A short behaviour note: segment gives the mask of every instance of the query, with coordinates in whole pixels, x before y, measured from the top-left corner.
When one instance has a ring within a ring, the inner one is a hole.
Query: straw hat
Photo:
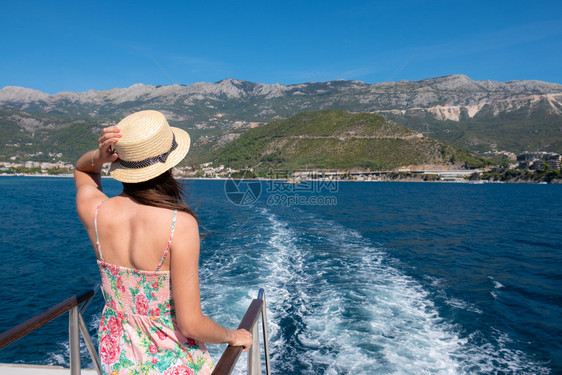
[[[164,115],[158,111],[148,110],[134,113],[121,120],[117,125],[121,130],[122,137],[113,146],[120,158],[111,164],[110,173],[113,178],[122,182],[131,183],[143,182],[158,176],[178,164],[186,155],[190,147],[190,137],[188,133],[181,129],[169,126]]]

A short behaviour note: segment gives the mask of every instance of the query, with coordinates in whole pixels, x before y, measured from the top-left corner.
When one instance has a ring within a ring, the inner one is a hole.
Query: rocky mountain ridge
[[[315,109],[313,103],[307,103],[306,97],[311,96],[324,97],[316,99],[324,106],[331,104],[349,102],[355,99],[365,112],[388,111],[427,110],[439,117],[455,120],[455,116],[448,116],[449,111],[455,112],[459,108],[466,108],[472,118],[486,105],[497,105],[500,111],[516,107],[514,103],[537,102],[543,99],[547,101],[553,113],[562,114],[562,85],[538,81],[512,81],[508,82],[486,81],[474,81],[462,74],[416,81],[385,82],[370,84],[358,81],[337,81],[305,83],[290,85],[253,83],[229,78],[215,83],[202,82],[186,86],[182,85],[155,86],[138,83],[126,88],[119,88],[103,91],[90,90],[86,92],[61,92],[51,95],[32,89],[14,86],[7,86],[0,90],[0,104],[24,110],[33,106],[37,110],[48,112],[54,108],[63,107],[98,105],[106,106],[127,103],[149,103],[155,105],[172,105],[180,102],[187,106],[193,106],[194,102],[207,100],[220,101],[236,99],[240,100],[256,98],[267,100],[283,98],[301,101],[301,109]]]
[[[52,95],[28,88],[8,86],[0,90],[0,143],[0,147],[11,145],[21,151],[25,148],[22,144],[47,142],[54,132],[73,127],[96,132],[100,127],[116,123],[127,114],[144,109],[162,110],[172,125],[187,129],[192,136],[194,151],[210,152],[216,145],[228,143],[248,129],[279,119],[288,118],[302,111],[334,109],[382,114],[389,119],[423,134],[474,150],[484,150],[496,148],[514,151],[541,149],[562,152],[562,85],[538,81],[475,81],[462,74],[414,81],[385,82],[370,84],[359,81],[345,81],[313,82],[290,85],[256,83],[229,78],[215,83],[202,82],[189,85],[152,86],[139,83],[126,88],[117,88],[105,91],[61,92]],[[6,150],[0,154],[8,155],[12,151]]]

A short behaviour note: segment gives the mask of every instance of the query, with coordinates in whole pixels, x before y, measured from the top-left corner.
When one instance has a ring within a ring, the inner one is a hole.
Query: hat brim
[[[117,161],[112,163],[109,171],[111,176],[116,180],[127,183],[137,183],[147,181],[158,176],[177,165],[179,163],[184,159],[190,148],[190,136],[185,130],[178,128],[170,127],[174,134],[178,145],[176,149],[170,153],[166,161],[167,162],[161,162],[142,168],[128,168],[123,166]]]

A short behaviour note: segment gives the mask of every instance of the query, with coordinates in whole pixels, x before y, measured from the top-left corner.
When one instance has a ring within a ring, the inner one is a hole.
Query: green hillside
[[[390,121],[379,115],[365,113],[355,114],[345,111],[333,110],[300,113],[288,119],[275,121],[261,127],[248,130],[239,137],[216,152],[214,161],[234,168],[254,168],[259,171],[271,168],[303,169],[307,168],[346,169],[356,168],[376,170],[388,170],[413,164],[429,164],[464,163],[473,161],[470,155],[459,151],[434,139],[425,137],[405,127]]]

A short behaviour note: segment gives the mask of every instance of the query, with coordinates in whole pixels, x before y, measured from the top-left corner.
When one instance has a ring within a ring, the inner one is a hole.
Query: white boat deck
[[[0,364],[0,374],[5,375],[70,375],[70,369],[57,366],[23,365],[25,364]],[[80,374],[91,375],[97,375],[96,371],[92,369],[82,369]]]

